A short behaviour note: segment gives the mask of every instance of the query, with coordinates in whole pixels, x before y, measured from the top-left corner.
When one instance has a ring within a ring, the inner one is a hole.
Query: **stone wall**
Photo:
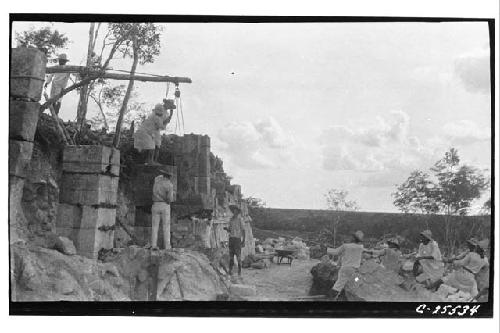
[[[63,171],[61,183],[60,200],[56,225],[57,234],[71,239],[75,244],[78,254],[91,258],[97,258],[100,250],[114,248],[114,235],[116,216],[117,195],[120,166],[120,153],[117,149],[104,146],[90,146],[66,146],[63,154]]]
[[[10,243],[26,238],[28,233],[27,222],[22,209],[21,204],[25,179],[28,175],[28,170],[33,150],[33,143],[39,115],[39,103],[41,96],[45,74],[46,58],[44,54],[36,49],[18,48],[11,50],[10,76],[9,119],[9,211]]]

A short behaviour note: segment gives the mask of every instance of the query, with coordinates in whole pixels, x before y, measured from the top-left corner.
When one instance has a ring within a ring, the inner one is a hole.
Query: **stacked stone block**
[[[39,116],[40,100],[45,78],[46,58],[44,54],[36,49],[28,48],[11,48],[9,106],[9,209],[10,241],[13,242],[22,237],[23,232],[21,224],[22,215],[21,202],[26,173],[30,163],[33,150],[33,143]]]
[[[57,233],[73,240],[78,253],[89,258],[95,259],[101,249],[111,249],[113,244],[116,215],[117,194],[120,168],[120,153],[117,149],[104,146],[92,146],[69,146],[65,148],[63,156],[63,173],[60,189],[60,203],[56,225]]]

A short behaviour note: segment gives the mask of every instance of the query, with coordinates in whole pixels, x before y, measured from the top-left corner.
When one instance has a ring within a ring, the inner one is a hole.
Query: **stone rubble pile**
[[[277,238],[268,238],[264,240],[258,249],[262,249],[262,253],[268,254],[273,253],[277,250],[289,250],[293,251],[293,257],[297,259],[306,260],[310,259],[310,249],[302,239],[296,237],[290,240],[288,240],[283,237]]]

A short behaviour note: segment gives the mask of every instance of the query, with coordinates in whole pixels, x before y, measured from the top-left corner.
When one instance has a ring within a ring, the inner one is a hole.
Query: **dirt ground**
[[[267,269],[243,269],[242,274],[243,283],[256,286],[257,292],[257,296],[251,300],[262,301],[292,301],[297,297],[307,296],[312,283],[312,276],[310,272],[311,268],[319,262],[318,260],[299,260],[295,259],[291,266],[286,264],[278,265],[274,263]]]

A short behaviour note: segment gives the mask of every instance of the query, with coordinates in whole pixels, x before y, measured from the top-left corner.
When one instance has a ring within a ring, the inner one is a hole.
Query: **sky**
[[[268,207],[326,209],[325,193],[332,188],[348,190],[350,199],[357,201],[362,211],[396,212],[391,194],[415,169],[427,170],[451,147],[456,147],[463,162],[481,169],[489,169],[491,162],[491,128],[488,27],[486,23],[455,22],[451,23],[280,23],[276,24],[212,23],[163,23],[161,53],[154,63],[138,67],[139,72],[190,77],[194,83],[181,85],[186,133],[208,134],[211,138],[212,152],[223,159],[225,171],[233,177],[233,183],[241,184],[243,195],[263,198]],[[87,51],[89,23],[55,23],[53,27],[66,34],[72,41],[66,50],[71,64],[84,64]],[[136,83],[137,100],[151,107],[165,97],[166,83]],[[61,117],[73,120],[76,116],[77,95],[69,93],[62,102]],[[48,25],[34,22],[13,22],[13,32]],[[131,60],[116,60],[111,63],[112,68],[129,70]],[[97,107],[90,102],[89,113],[97,115]],[[481,205],[490,195],[486,194],[473,205]],[[166,131],[175,132],[172,123]]]

